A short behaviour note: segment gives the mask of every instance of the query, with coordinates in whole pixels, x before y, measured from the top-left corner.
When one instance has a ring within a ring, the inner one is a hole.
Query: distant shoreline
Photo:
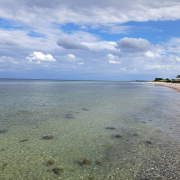
[[[180,83],[174,83],[160,82],[146,82],[150,84],[155,84],[168,87],[172,88],[178,91],[179,93],[180,91]]]

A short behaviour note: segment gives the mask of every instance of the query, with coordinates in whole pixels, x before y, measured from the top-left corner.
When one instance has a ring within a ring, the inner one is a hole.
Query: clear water
[[[173,89],[144,83],[116,82],[71,81],[24,80],[6,80],[0,79],[0,179],[43,179],[86,180],[95,179],[100,180],[113,179],[117,180],[122,179],[146,179],[149,177],[156,179],[156,175],[166,179],[168,175],[159,168],[159,174],[153,172],[147,173],[153,168],[154,156],[159,155],[156,159],[159,159],[157,163],[162,160],[162,153],[167,155],[167,148],[171,150],[166,159],[170,161],[172,151],[179,157],[179,144],[180,140],[179,136],[180,116],[179,110],[180,102],[180,94]],[[53,139],[41,139],[45,136],[53,136]],[[61,169],[57,173],[52,170],[57,167]],[[88,159],[88,164],[84,164],[83,158]],[[165,165],[162,163],[156,167],[160,168]],[[51,165],[47,163],[51,160],[55,163]],[[107,127],[114,127],[114,129],[107,129]],[[175,178],[177,177],[177,173],[175,173]]]

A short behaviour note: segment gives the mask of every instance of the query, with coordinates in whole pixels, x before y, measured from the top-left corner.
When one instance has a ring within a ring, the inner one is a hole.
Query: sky
[[[116,81],[139,80],[152,80],[157,77],[166,78],[176,78],[180,73],[180,0],[174,0],[113,0],[50,0],[0,0],[0,78],[50,79],[71,80],[105,80]]]

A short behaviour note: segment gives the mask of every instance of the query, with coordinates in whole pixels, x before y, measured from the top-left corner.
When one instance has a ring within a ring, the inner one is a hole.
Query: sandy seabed
[[[147,83],[160,85],[163,86],[169,87],[175,89],[179,92],[180,92],[180,83],[174,83],[160,82],[147,82]]]

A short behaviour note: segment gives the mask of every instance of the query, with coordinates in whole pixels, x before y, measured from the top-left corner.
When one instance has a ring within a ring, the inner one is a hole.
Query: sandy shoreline
[[[168,87],[175,89],[179,92],[180,92],[180,83],[174,83],[160,82],[146,82],[150,84],[155,84]]]

